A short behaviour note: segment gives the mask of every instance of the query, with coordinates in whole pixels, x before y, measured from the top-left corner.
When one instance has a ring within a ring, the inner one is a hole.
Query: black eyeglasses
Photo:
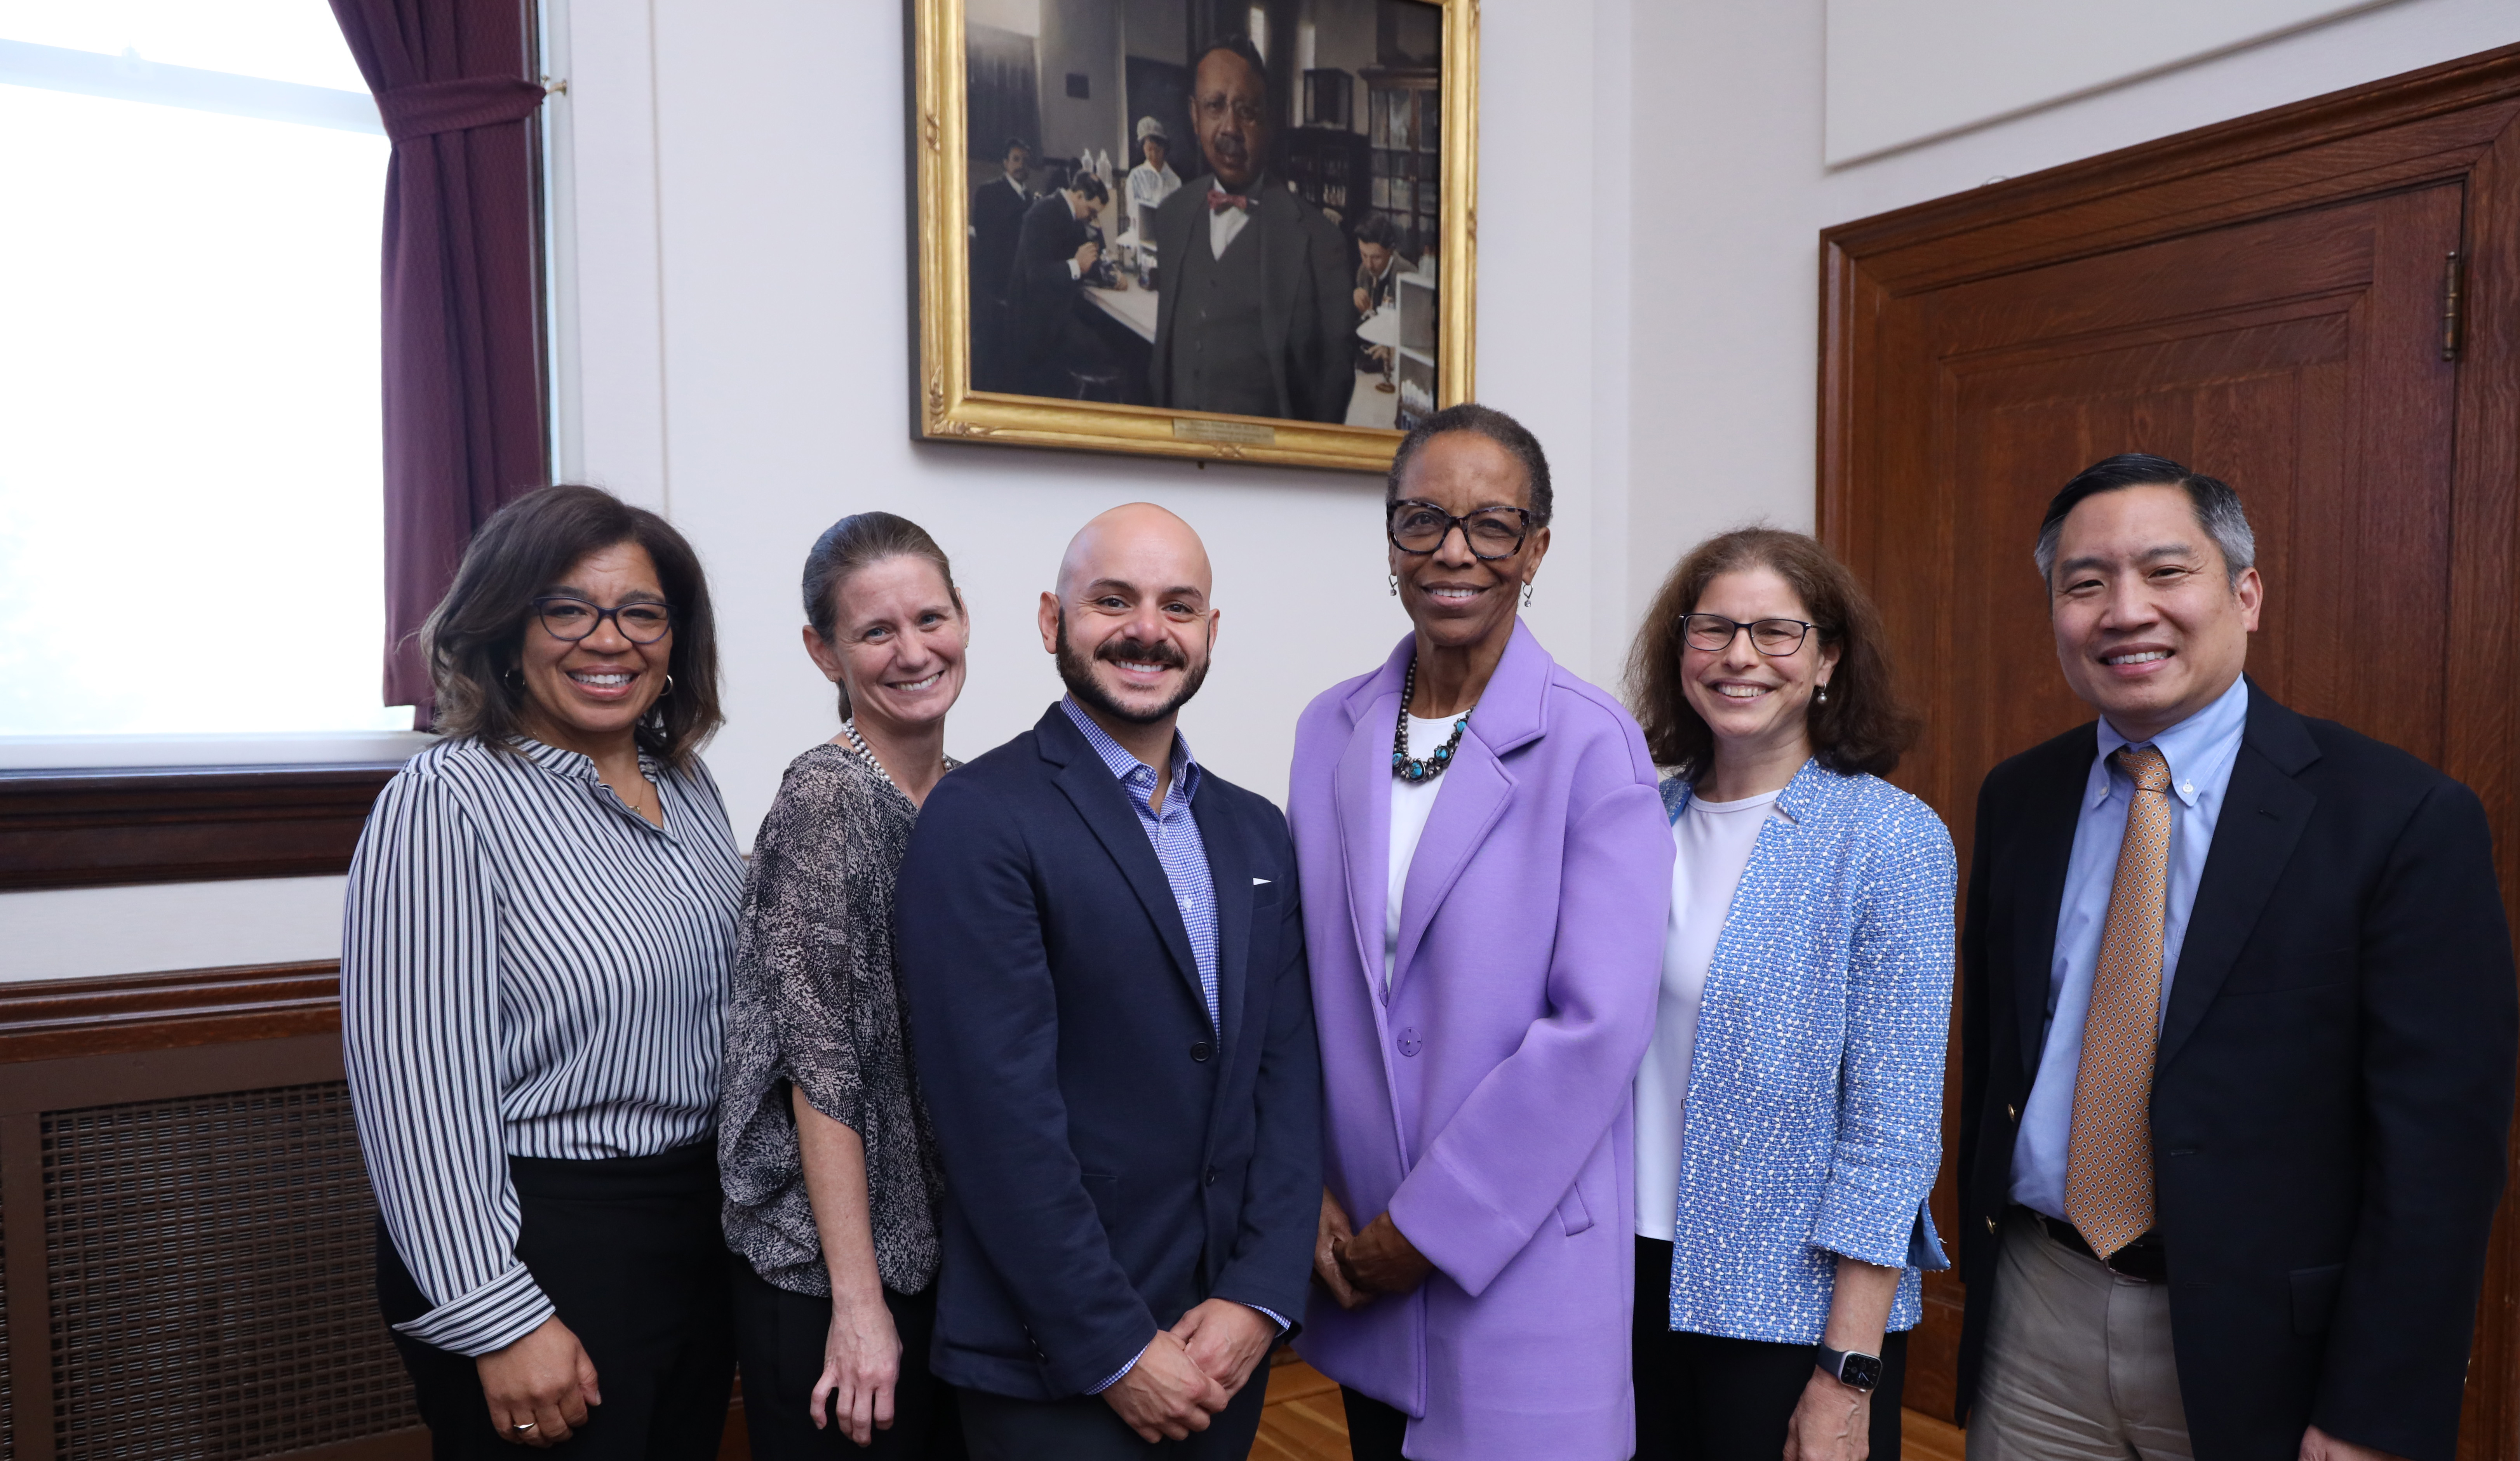
[[[1508,557],[1519,551],[1529,531],[1532,515],[1524,509],[1503,507],[1484,508],[1461,516],[1450,515],[1433,504],[1412,500],[1394,504],[1386,526],[1389,541],[1402,552],[1422,555],[1434,553],[1453,530],[1460,527],[1473,555],[1486,561]]]
[[[542,626],[555,639],[572,642],[589,638],[603,621],[610,618],[623,638],[636,644],[655,643],[672,631],[672,615],[668,604],[654,601],[637,601],[607,609],[575,598],[553,596],[531,600]]]
[[[1681,625],[1688,646],[1705,651],[1720,652],[1729,648],[1738,634],[1748,630],[1753,646],[1764,656],[1782,658],[1796,654],[1810,632],[1820,626],[1808,622],[1778,617],[1746,622],[1709,613],[1693,613],[1682,616]]]

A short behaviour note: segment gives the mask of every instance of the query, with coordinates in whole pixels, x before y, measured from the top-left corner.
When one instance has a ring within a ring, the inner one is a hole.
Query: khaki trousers
[[[2092,1259],[2055,1242],[2027,1215],[2016,1209],[2006,1218],[1979,1394],[1966,1432],[1967,1461],[2188,1461],[2192,1454],[2175,1367],[2167,1286],[2120,1276]]]

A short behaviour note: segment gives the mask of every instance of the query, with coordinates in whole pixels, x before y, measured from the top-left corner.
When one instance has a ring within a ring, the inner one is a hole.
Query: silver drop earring
[[[1532,604],[1535,588],[1533,582],[1527,581],[1523,586],[1522,600],[1522,606],[1527,608]]]
[[[1397,575],[1392,573],[1389,577],[1390,593],[1391,597],[1398,597],[1399,592]]]
[[[1816,687],[1815,697],[1818,703],[1824,705],[1828,698],[1827,686],[1823,683]]]

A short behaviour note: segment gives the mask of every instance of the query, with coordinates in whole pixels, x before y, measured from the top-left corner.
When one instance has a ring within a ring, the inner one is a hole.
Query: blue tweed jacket
[[[1921,1270],[1948,1267],[1925,1202],[1939,1167],[1942,1094],[1955,969],[1956,859],[1948,831],[1927,805],[1871,775],[1841,775],[1808,761],[1778,799],[1783,818],[1763,823],[1707,973],[1689,1076],[1678,1194],[1638,1193],[1638,1203],[1678,1202],[1670,1320],[1673,1329],[1778,1343],[1818,1343],[1825,1326],[1838,1256],[1905,1268],[1888,1324],[1894,1333],[1918,1323]],[[1674,777],[1661,783],[1666,812],[1676,820],[1690,789]]]

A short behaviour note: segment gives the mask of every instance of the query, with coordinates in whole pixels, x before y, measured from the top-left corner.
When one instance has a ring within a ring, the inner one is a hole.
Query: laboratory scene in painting
[[[969,0],[966,12],[971,387],[980,391],[1279,420],[1404,429],[1435,409],[1442,9],[1416,0]]]

